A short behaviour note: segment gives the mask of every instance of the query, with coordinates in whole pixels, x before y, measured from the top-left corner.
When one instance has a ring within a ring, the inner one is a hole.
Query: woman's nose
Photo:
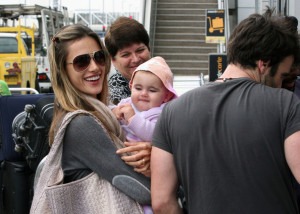
[[[96,70],[100,67],[99,66],[95,61],[93,58],[92,58],[90,62],[89,69],[89,70],[93,72],[94,71],[98,71]]]
[[[134,62],[138,62],[140,59],[139,55],[135,53],[132,55],[132,61]]]

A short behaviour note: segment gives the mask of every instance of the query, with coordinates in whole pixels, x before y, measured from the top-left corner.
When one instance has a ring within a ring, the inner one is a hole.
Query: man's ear
[[[175,95],[172,93],[168,90],[167,89],[167,94],[164,100],[163,99],[164,103],[166,103],[171,100],[171,98]]]
[[[261,60],[258,60],[258,64],[257,62],[258,66],[258,68],[261,74],[264,74],[268,67],[269,63],[270,62],[265,62]]]

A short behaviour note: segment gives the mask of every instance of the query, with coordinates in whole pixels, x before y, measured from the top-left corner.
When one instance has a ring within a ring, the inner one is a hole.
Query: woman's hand
[[[117,154],[131,153],[131,155],[129,156],[122,156],[122,161],[123,159],[127,165],[133,166],[135,171],[143,174],[148,177],[150,177],[150,163],[151,151],[152,147],[150,143],[151,142],[125,142],[126,148],[124,148],[117,150]]]

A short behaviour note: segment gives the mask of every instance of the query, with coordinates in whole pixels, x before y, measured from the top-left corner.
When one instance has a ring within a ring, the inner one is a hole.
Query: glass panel
[[[18,43],[16,38],[4,37],[0,37],[0,53],[18,53]]]

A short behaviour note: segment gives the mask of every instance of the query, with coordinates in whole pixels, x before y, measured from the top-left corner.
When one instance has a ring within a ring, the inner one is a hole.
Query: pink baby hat
[[[174,99],[178,97],[177,93],[176,92],[173,87],[173,75],[171,70],[163,58],[159,56],[155,57],[154,57],[138,66],[134,72],[133,73],[129,84],[131,89],[131,87],[136,71],[149,71],[158,76],[166,88],[172,93],[173,93],[173,97],[170,99]]]

